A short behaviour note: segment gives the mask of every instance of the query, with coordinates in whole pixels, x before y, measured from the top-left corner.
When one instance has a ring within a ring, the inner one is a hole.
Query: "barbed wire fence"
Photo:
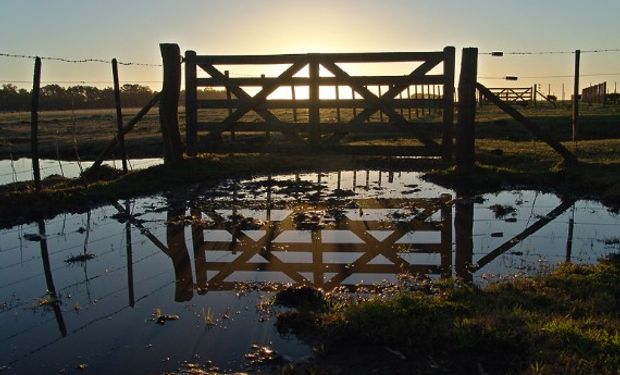
[[[45,126],[41,128],[40,141],[43,158],[40,167],[43,178],[56,174],[65,177],[76,177],[93,163],[83,159],[92,159],[94,143],[93,137],[112,139],[118,134],[115,125],[115,108],[100,108],[93,115],[92,111],[84,112],[72,105],[70,116],[57,119],[43,114],[41,121]],[[4,156],[9,160],[0,160],[0,185],[22,181],[32,181],[35,176],[30,160],[16,157],[30,154],[30,148],[26,148],[28,135],[23,128],[21,134],[16,135],[13,131],[5,133],[1,139],[4,143]],[[161,68],[163,64],[96,58],[74,58],[6,53],[0,53],[0,58],[10,59],[35,60],[72,64],[98,64],[111,66],[113,60],[119,65],[126,67],[153,68]],[[515,57],[526,56],[575,55],[577,51],[487,51],[478,53],[482,58]],[[482,80],[505,81],[513,78],[534,80],[569,79],[575,78],[573,74],[554,74],[503,76],[486,75],[482,74],[478,78]],[[114,85],[113,79],[107,80],[47,80],[43,78],[37,83],[47,85]],[[127,162],[130,169],[138,169],[158,163],[158,159],[143,159]],[[580,77],[620,77],[620,72],[589,72],[579,73]],[[592,49],[579,51],[582,54],[607,54],[620,53],[620,48],[613,49]],[[8,121],[14,125],[24,125],[28,123],[23,113],[19,113],[16,118],[0,120],[0,124]],[[566,98],[563,82],[561,95],[557,95],[558,86],[553,88],[550,82],[546,87],[548,96],[554,94],[564,102]],[[113,148],[113,153],[106,163],[116,169],[122,163],[118,158],[117,148]],[[33,84],[32,80],[0,78],[0,84]],[[119,80],[119,83],[144,84],[161,84],[162,80],[133,80],[129,81]],[[229,71],[230,77],[256,77],[255,73]],[[61,139],[66,139],[67,135],[72,140],[68,151],[65,143],[61,148]],[[617,82],[613,80],[613,94],[617,97]],[[93,126],[95,120],[111,126]],[[538,84],[539,90],[544,90],[543,85]],[[155,126],[155,131],[159,133],[159,127]],[[610,84],[607,90],[612,91]]]
[[[42,112],[40,119],[37,113],[37,122],[42,125],[38,131],[36,142],[41,159],[38,168],[40,176],[36,176],[32,161],[27,157],[31,152],[31,148],[26,140],[31,136],[32,130],[27,128],[28,122],[21,111],[16,115],[4,113],[0,123],[7,125],[3,139],[5,154],[0,162],[0,185],[26,181],[35,181],[39,178],[48,178],[54,175],[70,178],[78,177],[93,164],[92,158],[101,151],[96,149],[98,144],[106,143],[118,136],[118,130],[115,125],[117,121],[114,108],[102,108],[82,110],[75,105],[78,100],[74,92],[70,92],[71,100],[71,110],[50,113]],[[116,64],[128,67],[150,67],[159,68],[163,64],[158,64],[128,61],[119,61],[115,59],[86,58],[74,59],[62,57],[40,56],[22,54],[0,53],[0,58],[32,60],[41,62],[46,61],[74,64],[85,64],[92,63],[110,65]],[[106,80],[46,80],[40,78],[36,83],[31,80],[0,80],[1,84],[32,84],[31,97],[35,86],[76,84],[81,85],[114,85],[114,79]],[[128,169],[138,169],[159,163],[158,158],[127,160]],[[122,164],[115,147],[104,163],[117,170]],[[131,84],[160,84],[162,80],[122,81],[118,80],[114,89],[120,96],[118,83]],[[132,110],[121,114],[123,120],[134,114]],[[160,127],[147,124],[156,134]]]

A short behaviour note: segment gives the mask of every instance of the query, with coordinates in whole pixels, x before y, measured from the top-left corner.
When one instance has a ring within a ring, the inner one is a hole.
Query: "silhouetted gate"
[[[221,135],[227,131],[233,138],[236,133],[261,132],[269,136],[273,132],[281,132],[296,150],[307,146],[314,151],[318,146],[335,145],[348,133],[390,133],[414,135],[424,147],[416,149],[418,154],[450,156],[452,147],[452,132],[454,112],[454,47],[447,47],[441,52],[425,52],[361,53],[223,56],[199,55],[190,50],[185,53],[186,119],[187,152],[191,155],[209,145],[210,151],[261,151],[258,143],[241,150],[225,149]],[[420,63],[407,75],[376,75],[372,76],[350,75],[342,65],[353,63]],[[286,65],[286,69],[278,77],[255,76],[234,77],[221,67],[240,66],[242,71],[250,65]],[[200,98],[205,92],[200,88],[219,88],[227,95],[220,98]],[[282,99],[273,93],[283,89],[290,92],[290,99]],[[296,90],[303,88],[307,93],[307,98],[296,98]],[[438,121],[428,121],[432,115],[441,113]],[[323,95],[324,87],[328,87],[333,95]],[[208,77],[198,77],[199,69],[207,73]],[[207,131],[206,137],[199,139],[199,131]],[[321,75],[321,68],[330,73]],[[427,116],[420,117],[420,109]],[[247,116],[255,111],[256,117]],[[347,90],[343,99],[343,88]],[[441,70],[437,74],[431,70]],[[441,65],[443,69],[434,69]]]

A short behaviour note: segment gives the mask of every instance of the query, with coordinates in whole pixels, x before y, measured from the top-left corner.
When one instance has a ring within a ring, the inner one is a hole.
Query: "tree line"
[[[109,108],[114,108],[115,104],[114,97],[114,91],[112,87],[100,88],[84,85],[80,85],[65,87],[55,84],[51,84],[40,87],[40,100],[39,109],[44,110],[94,109]],[[11,84],[3,84],[0,90],[0,111],[30,111],[31,100],[30,91]],[[144,106],[156,92],[149,87],[136,84],[126,84],[120,87],[121,104],[124,108]],[[205,88],[197,93],[199,99],[226,99],[225,91]],[[182,90],[180,98],[180,105],[184,105],[184,93]]]

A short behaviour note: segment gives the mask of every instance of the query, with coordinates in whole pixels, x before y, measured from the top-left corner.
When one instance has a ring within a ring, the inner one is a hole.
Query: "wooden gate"
[[[506,103],[511,104],[515,104],[526,105],[533,104],[535,101],[534,89],[531,87],[526,87],[522,88],[488,88],[492,93],[501,99]],[[479,93],[479,102],[481,106],[484,104],[490,104],[490,101],[481,93]]]
[[[261,132],[268,136],[273,132],[283,133],[295,150],[333,147],[347,134],[360,132],[373,134],[391,132],[401,135],[413,135],[424,146],[416,148],[420,154],[450,157],[452,150],[452,132],[454,112],[454,47],[447,47],[441,52],[412,52],[220,56],[198,55],[192,50],[185,53],[186,119],[187,152],[191,156],[208,145],[209,151],[238,151],[223,147],[223,132],[233,136],[241,132]],[[341,64],[412,63],[418,65],[407,75],[350,75]],[[235,66],[244,72],[249,65],[256,66],[283,65],[287,67],[279,76],[232,77],[221,66]],[[226,94],[225,98],[207,99],[199,98],[200,88],[224,88]],[[413,119],[412,113],[419,113],[420,108],[432,108],[439,117],[438,121],[430,121],[431,116]],[[290,90],[290,99],[274,98],[274,92],[283,88]],[[320,93],[325,86],[336,93],[332,99]],[[296,98],[295,91],[302,88],[308,92],[307,98]],[[199,69],[207,73],[207,78],[198,78]],[[253,111],[257,116],[248,121],[246,116]],[[257,144],[246,151],[261,151]],[[440,65],[442,65],[441,73],[430,72]],[[204,138],[199,139],[199,132],[207,132]],[[321,66],[329,75],[321,75]],[[258,90],[252,95],[247,88]],[[347,98],[343,98],[343,89],[347,91]],[[399,152],[404,148],[391,147]],[[283,109],[290,115],[282,116]]]

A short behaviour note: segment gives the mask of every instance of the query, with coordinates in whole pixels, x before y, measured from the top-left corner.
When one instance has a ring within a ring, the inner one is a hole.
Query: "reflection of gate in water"
[[[195,224],[192,229],[197,285],[199,289],[212,290],[231,290],[238,281],[276,279],[286,282],[312,285],[328,290],[340,285],[367,284],[402,273],[451,274],[452,252],[452,222],[451,195],[443,195],[439,198],[425,199],[393,200],[381,207],[376,200],[357,201],[359,208],[338,211],[333,217],[322,217],[322,221],[330,222],[329,227],[301,230],[296,227],[295,217],[306,212],[306,207],[298,207],[288,210],[271,210],[254,211],[252,216],[265,220],[258,229],[242,230],[240,211],[215,210],[207,214],[217,225],[206,230]],[[202,216],[201,211],[192,211],[192,216]],[[406,204],[406,208],[394,208]],[[260,276],[265,273],[266,278]]]

